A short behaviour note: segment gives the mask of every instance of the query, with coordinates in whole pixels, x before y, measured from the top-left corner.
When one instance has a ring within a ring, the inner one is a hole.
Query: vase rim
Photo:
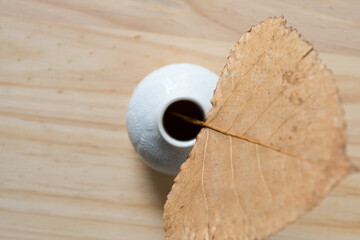
[[[176,102],[181,101],[189,101],[194,103],[198,106],[201,111],[203,116],[205,117],[205,112],[204,108],[200,102],[196,99],[192,97],[186,96],[184,97],[177,97],[168,102],[160,111],[159,117],[158,120],[158,127],[160,134],[164,139],[167,142],[171,145],[175,147],[182,148],[186,148],[191,147],[195,144],[196,138],[196,137],[190,140],[180,140],[176,139],[168,134],[164,127],[163,121],[164,115],[169,106]]]

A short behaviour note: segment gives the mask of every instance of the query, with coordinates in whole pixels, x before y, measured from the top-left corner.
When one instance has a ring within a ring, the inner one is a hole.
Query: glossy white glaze
[[[127,113],[127,130],[132,143],[135,149],[149,166],[156,170],[166,174],[174,175],[178,173],[180,165],[185,161],[189,153],[195,142],[195,139],[187,141],[180,141],[169,136],[162,126],[162,116],[168,106],[175,101],[184,100],[189,100],[195,102],[203,111],[205,116],[211,108],[211,99],[219,77],[214,73],[203,67],[197,65],[186,63],[178,63],[165,66],[156,70],[145,77],[136,88],[129,102]]]

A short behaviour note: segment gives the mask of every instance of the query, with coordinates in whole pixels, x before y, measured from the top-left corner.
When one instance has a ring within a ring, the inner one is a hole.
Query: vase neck
[[[191,147],[195,144],[196,137],[201,129],[201,127],[191,123],[185,121],[172,114],[174,112],[200,120],[204,120],[205,116],[204,109],[199,102],[194,99],[188,98],[178,98],[169,102],[161,109],[158,120],[158,126],[160,134],[166,142],[176,147],[182,148],[186,148]]]

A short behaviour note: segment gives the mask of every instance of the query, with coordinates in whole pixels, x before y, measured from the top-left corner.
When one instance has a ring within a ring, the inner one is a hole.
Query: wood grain
[[[137,83],[147,74],[158,67],[175,62],[189,62],[202,65],[219,74],[225,63],[230,48],[250,26],[269,16],[283,15],[302,33],[304,38],[314,44],[324,62],[334,73],[343,103],[347,125],[348,146],[347,151],[352,162],[360,168],[360,20],[359,16],[360,4],[356,1],[278,1],[265,3],[257,1],[109,1],[56,1],[48,0],[10,1],[0,0],[0,239],[163,239],[162,217],[164,201],[172,183],[172,178],[156,173],[144,165],[133,150],[126,132],[125,119],[128,100]],[[353,174],[340,184],[318,207],[295,223],[271,238],[272,240],[291,239],[360,239],[360,174]]]

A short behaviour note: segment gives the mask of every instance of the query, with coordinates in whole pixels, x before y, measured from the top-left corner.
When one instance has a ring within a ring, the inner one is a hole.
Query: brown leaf
[[[286,21],[282,18],[270,18],[254,27],[244,34],[231,51],[225,67],[222,73],[212,100],[213,107],[207,116],[205,123],[221,131],[206,127],[199,133],[194,147],[176,179],[165,206],[164,223],[167,239],[173,240],[188,239],[200,240],[205,239],[262,239],[277,231],[316,205],[331,189],[335,184],[349,173],[350,165],[345,154],[345,141],[343,116],[336,88],[331,74],[320,62],[312,46],[301,39],[295,30],[285,27]],[[284,153],[239,138],[235,135],[243,136],[284,151]]]

